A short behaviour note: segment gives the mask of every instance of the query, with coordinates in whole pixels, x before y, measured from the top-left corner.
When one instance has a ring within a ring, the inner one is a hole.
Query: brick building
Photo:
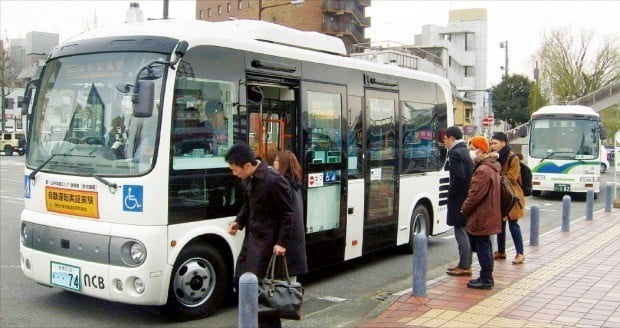
[[[305,31],[315,31],[335,36],[341,38],[344,42],[348,52],[352,52],[357,44],[371,42],[364,35],[365,28],[370,27],[370,18],[365,16],[365,8],[370,6],[371,0],[307,0],[301,5],[292,5],[290,0],[196,0],[196,19],[200,19],[215,22],[227,20],[231,18],[242,19],[259,19],[278,24]],[[264,9],[259,12],[259,8]]]

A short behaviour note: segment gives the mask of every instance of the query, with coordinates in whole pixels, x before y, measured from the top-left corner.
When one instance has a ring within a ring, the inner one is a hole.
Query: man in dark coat
[[[247,227],[241,251],[238,257],[235,272],[235,282],[244,272],[251,272],[260,278],[265,276],[271,255],[293,257],[298,254],[287,254],[287,250],[293,234],[294,212],[294,205],[289,188],[289,183],[280,173],[268,167],[266,162],[256,158],[251,148],[246,144],[234,144],[226,154],[225,159],[235,176],[241,178],[245,194],[245,203],[234,221],[230,223],[228,232],[232,235],[236,235],[237,231]],[[281,327],[280,318],[259,316],[259,327]]]
[[[469,188],[473,170],[473,166],[469,151],[465,143],[462,139],[463,135],[460,129],[456,126],[452,126],[447,129],[445,133],[445,143],[449,150],[448,155],[448,160],[444,168],[449,171],[450,181],[448,193],[447,214],[447,224],[454,227],[454,234],[457,242],[459,253],[459,263],[456,265],[447,269],[446,273],[450,275],[459,276],[471,276],[472,253],[466,229],[466,219],[460,210],[463,203],[467,195],[466,192]]]

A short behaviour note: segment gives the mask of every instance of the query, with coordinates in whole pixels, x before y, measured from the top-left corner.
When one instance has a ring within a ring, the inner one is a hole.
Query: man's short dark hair
[[[445,132],[445,136],[448,137],[453,137],[457,140],[461,139],[463,138],[463,134],[461,130],[456,126],[452,126],[448,128],[447,128]]]
[[[248,144],[244,143],[237,143],[230,148],[225,156],[225,161],[230,164],[233,164],[240,167],[244,166],[246,163],[250,163],[255,166],[256,164],[256,158],[253,151]]]
[[[502,141],[508,143],[507,135],[503,132],[495,132],[492,137],[492,139],[499,140],[497,141]]]

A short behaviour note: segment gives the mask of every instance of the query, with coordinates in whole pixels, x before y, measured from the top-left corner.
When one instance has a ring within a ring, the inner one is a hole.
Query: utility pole
[[[505,50],[505,65],[500,68],[504,69],[504,78],[507,78],[508,76],[508,42],[507,40],[503,42],[500,42],[500,48],[504,48]]]

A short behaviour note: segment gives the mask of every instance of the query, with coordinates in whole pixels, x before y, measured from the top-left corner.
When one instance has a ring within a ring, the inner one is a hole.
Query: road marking
[[[340,302],[347,301],[347,299],[343,298],[334,297],[330,296],[325,296],[321,297],[316,297],[316,299],[339,303]]]
[[[0,196],[0,199],[7,199],[21,201],[23,202],[23,198],[19,198],[4,196]]]

